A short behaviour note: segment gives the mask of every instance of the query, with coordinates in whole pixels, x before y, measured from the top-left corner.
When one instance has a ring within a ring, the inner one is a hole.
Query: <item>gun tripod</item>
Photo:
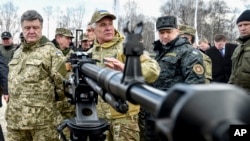
[[[62,132],[63,129],[67,126],[70,130],[72,134],[71,135],[71,140],[74,141],[104,141],[106,137],[103,133],[105,131],[109,128],[109,125],[102,119],[101,119],[95,123],[91,123],[95,126],[82,126],[77,125],[76,120],[73,118],[69,120],[65,120],[63,124],[58,128],[58,132],[59,131],[61,136],[64,141],[68,141],[67,140],[65,136]],[[61,129],[61,130],[59,129],[60,127]]]
[[[70,137],[71,141],[104,141],[106,137],[106,135],[102,133],[109,129],[109,124],[103,119],[99,119],[97,116],[95,105],[93,102],[86,102],[83,104],[80,103],[76,104],[77,114],[77,116],[73,118],[65,120],[57,129],[59,133],[61,138],[65,141],[67,141],[66,137],[65,136],[62,131],[65,127],[68,127],[69,128],[71,133]]]

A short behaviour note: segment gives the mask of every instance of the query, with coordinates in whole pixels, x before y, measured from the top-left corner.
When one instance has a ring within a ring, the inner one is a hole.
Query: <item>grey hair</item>
[[[96,23],[92,23],[91,26],[94,30],[96,27]]]
[[[22,24],[24,20],[32,21],[38,19],[40,22],[42,26],[43,22],[43,19],[41,15],[35,10],[29,10],[25,12],[24,12],[21,17],[21,24]]]

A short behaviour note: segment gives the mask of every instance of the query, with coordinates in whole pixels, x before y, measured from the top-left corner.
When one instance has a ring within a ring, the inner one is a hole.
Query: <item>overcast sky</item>
[[[83,4],[87,6],[85,7],[91,11],[97,9],[102,9],[113,10],[113,1],[115,0],[1,0],[0,3],[4,3],[10,1],[11,1],[17,6],[20,8],[20,12],[24,12],[25,10],[32,9],[36,9],[39,11],[41,10],[42,12],[42,8],[46,6],[55,6],[53,7],[59,6],[62,8],[66,7],[70,7],[78,5],[82,5]],[[152,15],[159,12],[160,5],[164,3],[167,0],[134,0],[142,10],[143,13],[145,13],[145,15]],[[225,0],[228,4],[230,7],[241,6],[242,4],[240,0],[229,0]],[[121,5],[130,0],[120,0],[120,5]],[[250,0],[246,0],[249,1],[250,4]],[[206,0],[208,1],[210,0]]]
[[[13,2],[15,6],[19,7],[20,16],[24,11],[31,9],[35,9],[42,14],[44,13],[43,8],[44,7],[48,6],[59,7],[62,9],[68,7],[74,7],[77,5],[85,5],[86,11],[86,18],[90,18],[89,17],[88,15],[92,15],[93,11],[97,9],[104,9],[113,12],[113,4],[114,0],[0,0],[0,4],[3,3],[7,3],[5,2],[11,1]],[[140,10],[144,15],[151,16],[160,16],[160,10],[159,12],[160,6],[167,0],[134,0],[137,4]],[[242,2],[238,1],[240,0],[224,0],[228,3],[229,7],[233,7],[237,6],[238,7],[242,7]],[[119,0],[120,6],[120,7],[124,5],[124,3],[130,0]],[[248,0],[249,2],[250,4],[250,0]],[[237,1],[237,5],[236,2],[236,1]],[[121,12],[123,11],[118,11]]]
[[[84,6],[86,10],[85,17],[84,21],[89,21],[91,17],[91,16],[96,9],[103,10],[107,10],[113,13],[113,4],[114,0],[0,0],[0,4],[7,3],[5,2],[11,1],[15,4],[14,5],[18,7],[19,9],[18,11],[20,16],[27,10],[34,9],[41,13],[44,18],[45,18],[43,8],[47,6],[53,6],[54,8],[59,7],[62,9],[69,7],[75,7],[78,5],[84,5]],[[139,8],[139,11],[145,15],[146,16],[153,16],[157,17],[160,16],[160,6],[166,2],[166,0],[134,0]],[[237,6],[238,7],[242,7],[242,3],[239,1],[237,1],[237,5],[235,4],[237,0],[225,0],[228,4],[229,7],[233,7]],[[121,0],[119,1],[120,7],[124,6],[124,4],[129,0]],[[46,28],[45,26],[43,34],[47,33]],[[119,11],[120,14],[123,11]],[[248,0],[249,2],[250,4],[250,0]],[[51,31],[52,33],[55,31]],[[242,11],[244,10],[243,8]]]
[[[113,12],[113,4],[114,0],[1,0],[0,4],[1,3],[4,3],[10,1],[12,1],[16,7],[17,5],[19,8],[20,13],[22,13],[27,10],[30,9],[35,9],[40,12],[43,13],[43,7],[50,6],[56,7],[60,7],[62,9],[68,7],[75,7],[78,5],[85,5],[83,6],[87,9],[86,11],[86,15],[91,15],[95,9],[103,9]],[[146,15],[154,15],[158,16],[159,12],[159,8],[161,3],[164,3],[164,0],[135,0],[142,12]],[[119,2],[122,7],[126,1],[129,1],[127,0],[120,0]]]
[[[75,7],[79,5],[83,5],[86,10],[85,16],[84,19],[84,27],[89,22],[93,13],[96,9],[103,10],[107,10],[113,13],[114,6],[113,4],[114,0],[0,0],[0,4],[2,4],[11,1],[19,8],[18,11],[20,16],[27,10],[33,9],[37,10],[45,19],[45,16],[43,8],[47,6],[51,6],[54,8],[60,7],[60,9],[65,9],[65,11],[67,7]],[[154,16],[156,17],[160,15],[160,11],[159,11],[161,3],[164,3],[165,0],[153,0],[154,5],[153,3],[152,5],[152,0],[135,0],[139,9],[140,12],[148,16]],[[44,35],[47,35],[47,27],[46,20],[44,20],[44,26],[43,31]],[[57,25],[50,25],[50,33],[53,34],[56,27],[53,27]],[[120,7],[121,7],[129,0],[120,0],[119,3]],[[119,11],[120,14],[124,11]],[[18,34],[17,37],[14,37],[18,39]],[[50,39],[53,37],[49,37]]]

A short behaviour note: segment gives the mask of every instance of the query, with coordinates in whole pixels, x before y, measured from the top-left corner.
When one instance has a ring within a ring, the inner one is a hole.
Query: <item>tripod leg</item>
[[[4,137],[1,125],[0,126],[0,141],[5,141],[4,138]]]

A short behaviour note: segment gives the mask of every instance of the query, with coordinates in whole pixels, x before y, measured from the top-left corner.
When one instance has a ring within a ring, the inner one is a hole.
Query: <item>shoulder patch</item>
[[[200,53],[195,50],[193,50],[192,53],[196,55],[197,55],[199,54]]]
[[[62,56],[63,55],[61,51],[56,51],[56,55],[58,56]]]
[[[168,53],[166,53],[165,56],[172,56],[176,57],[177,54],[172,52]]]
[[[199,64],[195,64],[193,67],[193,71],[197,74],[202,75],[200,74],[204,74],[204,70],[203,66]]]

